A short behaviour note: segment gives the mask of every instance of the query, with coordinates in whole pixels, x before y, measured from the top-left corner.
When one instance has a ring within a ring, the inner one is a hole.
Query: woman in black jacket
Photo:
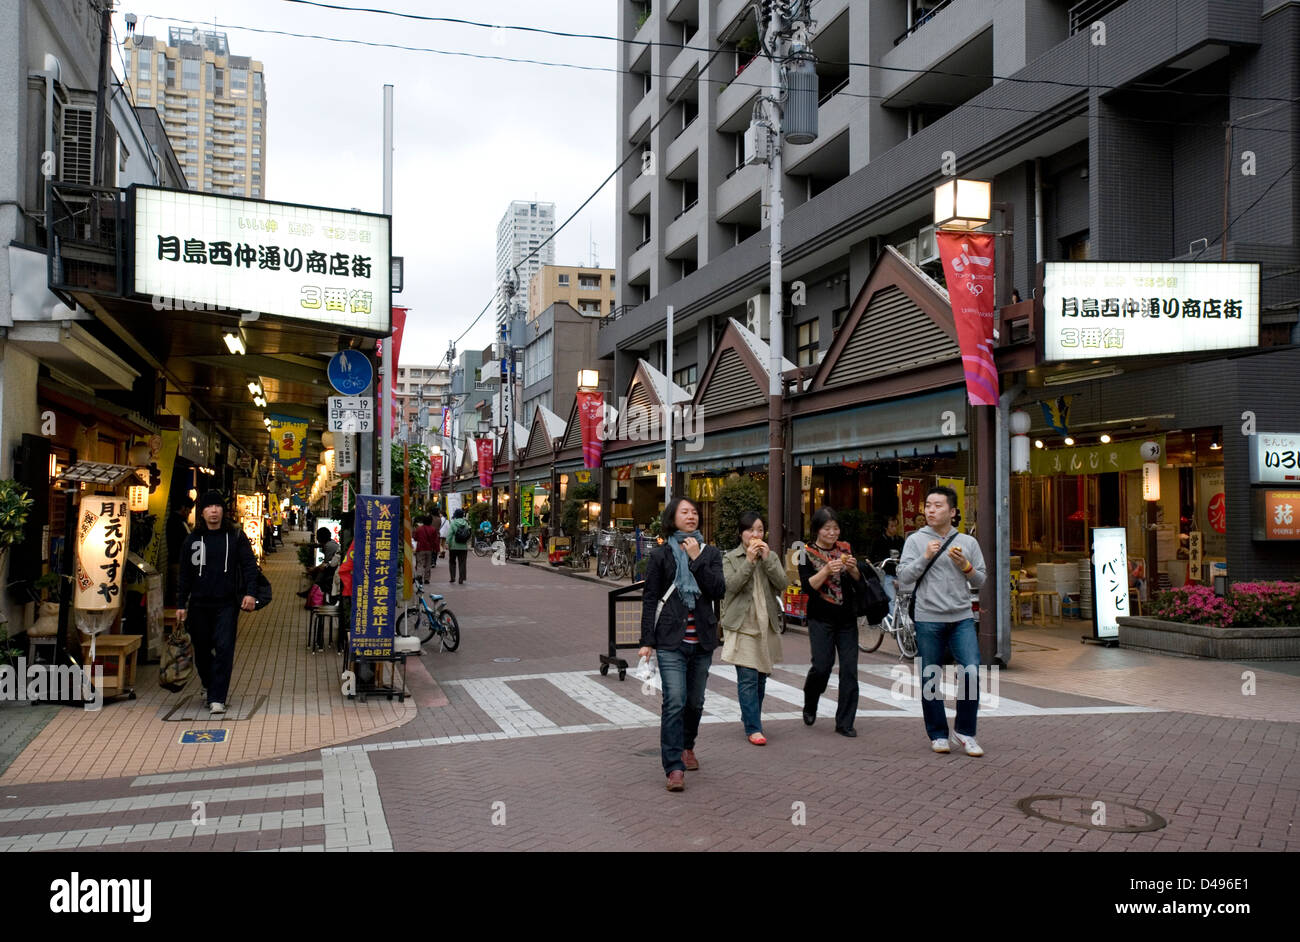
[[[684,771],[699,769],[693,749],[699,728],[712,653],[718,642],[718,626],[714,605],[726,594],[721,555],[716,547],[706,544],[699,530],[699,508],[688,498],[678,498],[667,505],[661,519],[665,542],[652,553],[647,565],[643,601],[640,657],[656,654],[663,691],[661,719],[661,756],[670,792],[684,789]]]
[[[849,738],[857,735],[854,726],[859,696],[857,673],[858,636],[853,597],[863,578],[848,544],[839,541],[840,531],[838,517],[831,508],[821,507],[813,516],[811,524],[813,542],[807,546],[799,567],[802,590],[808,597],[808,629],[812,664],[805,681],[803,719],[808,726],[815,722],[819,699],[826,688],[838,652],[840,662],[838,700],[835,721],[836,732]]]

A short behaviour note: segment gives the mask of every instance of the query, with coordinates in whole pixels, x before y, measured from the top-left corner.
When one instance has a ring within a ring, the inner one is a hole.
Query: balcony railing
[[[1082,30],[1087,28],[1100,17],[1126,2],[1126,0],[1083,0],[1072,7],[1068,12],[1069,24],[1069,34],[1073,35]]]
[[[939,12],[951,4],[955,0],[938,0],[938,2],[917,4],[916,8],[918,12],[912,26],[895,39],[893,45],[898,45],[919,29]]]
[[[846,75],[842,80],[827,92],[821,96],[818,103],[819,107],[825,104],[834,96],[847,88],[850,83],[850,77]]]
[[[616,306],[608,315],[600,319],[598,329],[602,329],[621,317],[638,305],[625,305]]]
[[[698,199],[692,201],[687,205],[674,217],[674,221],[684,216],[698,205]]]
[[[51,182],[47,192],[47,212],[49,283],[52,288],[74,291],[85,291],[120,296],[123,292],[123,256],[121,232],[124,209],[120,191],[114,188],[92,187]]]

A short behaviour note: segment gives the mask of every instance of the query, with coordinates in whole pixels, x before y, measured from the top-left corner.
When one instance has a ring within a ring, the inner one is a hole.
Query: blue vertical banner
[[[355,657],[388,657],[393,654],[395,621],[400,608],[399,581],[401,573],[400,546],[400,498],[369,495],[357,495],[354,534],[354,607],[351,646]]]

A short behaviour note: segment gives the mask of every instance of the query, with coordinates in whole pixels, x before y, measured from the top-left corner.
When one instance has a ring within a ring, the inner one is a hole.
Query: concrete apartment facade
[[[428,443],[434,440],[444,404],[448,404],[451,385],[451,372],[447,364],[398,366],[396,380],[396,397],[401,404],[399,430],[406,440],[415,443]],[[428,422],[422,426],[419,421],[419,409],[422,401],[428,409]],[[435,430],[426,435],[429,429]]]
[[[515,303],[518,310],[528,311],[528,286],[536,273],[543,265],[553,265],[555,261],[555,245],[553,241],[542,245],[554,232],[556,223],[555,204],[533,201],[512,201],[498,224],[496,248],[496,285],[499,289],[514,272],[519,278]],[[496,322],[498,328],[505,322],[508,311],[505,292],[498,292]]]
[[[594,317],[612,315],[614,310],[616,277],[614,269],[544,265],[531,278],[528,293],[528,321],[532,323],[543,310],[558,302],[564,302],[584,316]]]
[[[122,48],[126,69],[125,84],[135,106],[156,108],[192,188],[198,191],[257,198],[266,198],[266,145],[267,99],[263,64],[248,57],[231,55],[225,32],[170,27],[167,45],[151,36],[137,36]]]
[[[557,302],[547,307],[523,329],[528,338],[524,351],[522,365],[523,399],[518,421],[528,428],[532,426],[537,406],[541,406],[566,417],[576,395],[578,370],[595,369],[601,373],[601,389],[609,390],[610,361],[599,359],[596,348],[598,322],[563,302]]]
[[[909,0],[820,0],[813,9],[821,100],[817,141],[784,149],[784,289],[803,281],[808,302],[786,310],[785,354],[802,366],[820,360],[885,245],[901,246],[924,268],[928,257],[915,248],[931,220],[933,190],[950,172],[994,181],[994,227],[1014,233],[999,251],[998,305],[1006,304],[1014,287],[1027,299],[1038,261],[1064,259],[1219,259],[1225,207],[1233,220],[1225,257],[1262,262],[1266,337],[1287,338],[1296,324],[1295,284],[1300,174],[1286,172],[1300,152],[1295,100],[1300,52],[1300,4],[1278,0],[1158,0],[1078,4],[1060,0],[952,0],[918,23],[909,22]],[[629,383],[639,357],[663,368],[666,307],[675,308],[674,378],[680,383],[693,364],[701,373],[730,316],[744,320],[749,301],[768,291],[769,251],[765,220],[767,166],[743,164],[743,134],[771,73],[766,58],[753,59],[754,5],[739,0],[645,3],[620,0],[619,35],[638,41],[621,46],[617,145],[620,155],[639,146],[644,156],[619,171],[617,201],[618,314],[600,332],[599,352],[615,358],[615,389]],[[1224,196],[1224,123],[1233,121],[1233,173]],[[1253,176],[1235,172],[1247,151],[1262,162]]]

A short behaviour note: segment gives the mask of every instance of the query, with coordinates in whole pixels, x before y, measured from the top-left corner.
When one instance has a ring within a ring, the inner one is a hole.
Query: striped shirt
[[[688,644],[698,644],[699,641],[694,611],[688,612],[683,643]]]

